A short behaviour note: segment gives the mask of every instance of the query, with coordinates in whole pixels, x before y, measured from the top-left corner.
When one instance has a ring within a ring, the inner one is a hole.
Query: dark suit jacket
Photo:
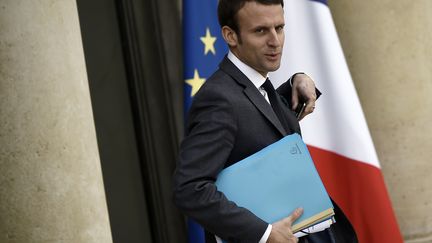
[[[177,167],[174,177],[174,200],[177,206],[188,216],[194,219],[208,231],[230,242],[258,242],[266,230],[268,224],[244,208],[239,207],[229,200],[215,187],[214,183],[221,170],[277,141],[287,134],[300,133],[300,127],[292,111],[277,97],[289,123],[289,132],[284,129],[270,105],[253,84],[226,56],[219,68],[206,82],[195,96],[190,110],[184,139],[181,145]]]

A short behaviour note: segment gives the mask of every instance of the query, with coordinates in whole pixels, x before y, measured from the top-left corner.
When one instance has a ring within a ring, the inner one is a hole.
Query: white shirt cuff
[[[266,243],[270,235],[272,229],[272,225],[270,224],[269,224],[265,232],[259,242],[260,243]]]

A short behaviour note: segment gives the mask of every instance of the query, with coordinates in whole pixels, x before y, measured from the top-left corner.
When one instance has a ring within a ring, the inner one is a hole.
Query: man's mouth
[[[280,56],[280,53],[268,53],[270,54],[265,54],[266,57],[271,60],[278,60]]]

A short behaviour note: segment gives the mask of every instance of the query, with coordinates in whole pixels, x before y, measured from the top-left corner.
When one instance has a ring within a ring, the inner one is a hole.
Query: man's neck
[[[229,52],[230,53],[234,56],[234,58],[238,59],[238,61],[242,63],[244,65],[245,65],[254,70],[260,74],[264,77],[268,77],[268,72],[263,73],[255,69],[249,65],[243,60],[242,59],[235,51],[230,49]]]
[[[255,87],[259,88],[265,81],[268,76],[264,76],[260,73],[245,63],[240,60],[233,52],[229,51],[228,55],[228,59],[249,79],[254,85]]]

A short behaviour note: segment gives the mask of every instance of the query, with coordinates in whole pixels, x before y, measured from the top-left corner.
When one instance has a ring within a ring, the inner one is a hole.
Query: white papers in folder
[[[300,237],[310,234],[319,232],[324,230],[330,227],[335,221],[334,217],[331,218],[326,220],[320,223],[314,225],[310,227],[297,232],[294,235],[299,238]]]
[[[333,216],[331,218],[310,227],[297,232],[293,235],[299,238],[305,236],[309,234],[316,233],[324,230],[330,227],[332,224],[336,222]],[[220,238],[217,236],[215,236],[216,240],[217,243],[224,243],[224,241]]]

